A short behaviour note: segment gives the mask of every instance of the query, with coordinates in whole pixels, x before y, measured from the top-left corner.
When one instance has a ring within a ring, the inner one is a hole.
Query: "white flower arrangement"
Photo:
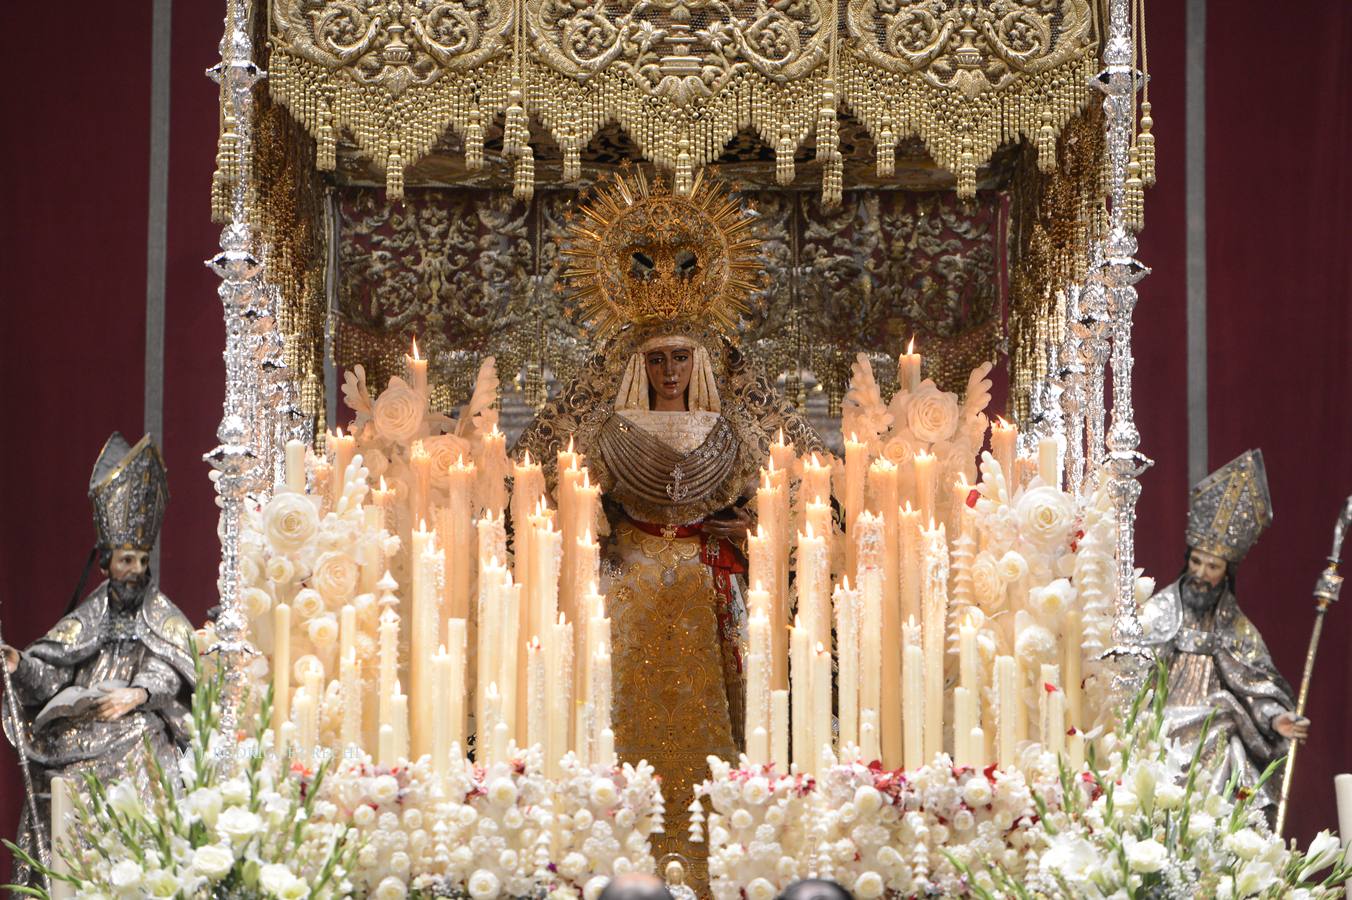
[[[66,862],[66,872],[58,873],[24,855],[24,860],[56,882],[67,882],[76,898],[248,896],[323,900],[351,895],[348,869],[356,850],[355,835],[346,823],[323,819],[317,797],[323,790],[325,767],[314,772],[285,765],[272,750],[272,734],[267,728],[269,701],[255,705],[253,730],[230,735],[220,732],[220,696],[224,674],[205,675],[200,667],[190,723],[191,742],[175,773],[161,770],[153,754],[147,754],[151,771],[149,800],[128,780],[105,785],[91,775],[72,796],[74,820],[53,852]]]
[[[1198,757],[1184,757],[1163,735],[1163,671],[1126,713],[1118,728],[1098,740],[1099,753],[1076,772],[1036,745],[1025,746],[1018,768],[977,770],[953,766],[946,754],[916,771],[888,771],[854,761],[831,765],[817,780],[745,763],[739,768],[711,757],[711,778],[699,787],[691,821],[700,822],[707,801],[710,885],[715,900],[770,900],[791,883],[805,877],[833,878],[861,900],[887,896],[969,896],[977,898],[1171,898],[1340,897],[1352,871],[1335,836],[1322,831],[1303,854],[1269,832],[1263,812],[1251,805],[1252,792],[1207,792]]]

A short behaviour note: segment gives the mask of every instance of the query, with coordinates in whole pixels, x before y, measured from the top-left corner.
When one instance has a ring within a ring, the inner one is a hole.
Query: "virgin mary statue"
[[[785,406],[767,380],[753,371],[735,343],[738,322],[757,286],[756,240],[747,233],[752,215],[718,186],[700,177],[686,194],[676,194],[637,175],[600,185],[571,228],[565,276],[579,310],[601,343],[579,373],[525,431],[515,448],[552,462],[560,445],[573,438],[602,493],[608,528],[604,585],[612,628],[615,745],[622,760],[650,762],[662,778],[669,819],[658,853],[681,853],[701,877],[703,867],[684,838],[692,788],[706,777],[708,755],[735,760],[742,738],[745,540],[753,518],[745,503],[754,495],[757,473],[779,429],[802,450],[821,450],[821,442],[806,421]]]

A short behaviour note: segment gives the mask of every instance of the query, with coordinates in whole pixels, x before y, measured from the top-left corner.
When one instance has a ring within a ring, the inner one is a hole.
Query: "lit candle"
[[[385,479],[382,474],[379,487],[372,491],[373,505],[380,510],[380,525],[384,528],[389,528],[389,511],[393,504],[395,492],[387,487]]]
[[[492,559],[499,560],[506,560],[505,518],[501,515],[494,515],[493,511],[488,511],[476,523],[478,542],[478,559],[482,562]]]
[[[331,490],[331,502],[335,508],[344,494],[348,468],[355,454],[355,437],[349,434],[344,434],[340,431],[336,431],[328,437],[327,442],[333,454],[333,462],[330,470]]]
[[[1084,724],[1082,705],[1082,647],[1084,638],[1082,617],[1079,610],[1068,610],[1064,617],[1062,646],[1063,650],[1063,682],[1066,710],[1069,725],[1077,728]]]
[[[991,426],[991,454],[999,465],[1012,495],[1015,484],[1014,460],[1016,456],[1016,446],[1018,435],[1018,428],[1013,424],[1008,422],[1002,417],[998,417],[996,422]]]
[[[1015,761],[1017,712],[1015,708],[1021,701],[1016,690],[1015,665],[1013,656],[1001,655],[995,658],[995,685],[997,716],[997,762],[1001,769],[1012,767]]]
[[[291,607],[284,603],[278,603],[273,609],[274,647],[272,663],[273,679],[273,703],[271,724],[274,731],[279,731],[282,723],[289,720],[291,659],[290,647],[291,627]]]
[[[1057,439],[1053,437],[1041,438],[1038,444],[1038,464],[1039,476],[1043,484],[1060,489],[1061,483],[1059,457],[1059,445]]]
[[[829,514],[831,493],[831,481],[832,469],[829,461],[823,463],[816,452],[802,458],[801,465],[802,474],[799,489],[800,502],[804,504],[804,512],[806,517],[807,503],[819,501],[825,503]],[[818,533],[829,534],[829,531],[818,530]]]
[[[950,534],[956,537],[967,534],[973,527],[969,508],[967,502],[972,490],[972,486],[967,480],[965,474],[959,473],[952,486],[952,494],[950,506]]]
[[[898,385],[900,389],[913,393],[919,386],[921,382],[922,359],[920,354],[914,352],[915,341],[913,336],[908,343],[907,351],[898,358]]]
[[[904,733],[904,765],[907,770],[914,771],[930,761],[925,757],[924,727],[926,718],[925,673],[925,662],[920,640],[920,627],[911,617],[903,627],[903,677],[902,702]]]
[[[796,464],[796,456],[795,449],[792,443],[786,442],[782,427],[777,432],[776,441],[770,445],[770,455],[776,469],[791,474]]]
[[[881,741],[878,725],[879,709],[890,706],[900,714],[901,703],[900,690],[901,650],[896,641],[883,642],[882,608],[883,600],[883,572],[881,566],[883,524],[880,516],[869,513],[861,516],[857,523],[858,535],[861,545],[859,555],[859,594],[861,602],[860,616],[857,625],[860,662],[859,667],[860,684],[858,705],[862,724],[864,714],[871,711],[874,717],[874,738]],[[883,682],[884,657],[889,654],[894,657],[889,666],[898,673],[898,677],[888,682]],[[900,765],[901,757],[899,753],[893,764]]]
[[[387,606],[381,614],[378,628],[379,650],[378,720],[380,726],[393,725],[393,699],[397,691],[397,653],[399,622],[399,616],[393,609]]]
[[[902,522],[897,505],[899,490],[897,465],[885,457],[875,460],[868,470],[867,486],[869,505],[881,518],[881,536],[866,526],[867,520],[862,514],[855,519],[855,571],[861,579],[866,569],[876,563],[881,569],[881,634],[897,636],[903,617],[899,579],[901,571],[895,549]],[[903,755],[902,711],[895,690],[901,680],[901,653],[895,641],[884,640],[881,672],[882,700],[879,712],[880,739],[884,764],[890,766],[899,765]],[[878,551],[865,550],[862,541],[877,541]]]
[[[294,493],[305,493],[306,485],[306,469],[305,465],[306,451],[306,443],[295,439],[287,441],[285,448],[285,489]]]
[[[405,355],[405,362],[410,385],[417,394],[425,400],[428,394],[428,361],[421,356],[415,337],[412,341],[412,349],[411,354]]]
[[[832,531],[832,513],[829,499],[819,499],[810,500],[806,505],[804,519],[808,529],[823,539],[829,560]]]
[[[921,582],[922,598],[922,635],[925,658],[925,730],[924,741],[926,761],[932,761],[935,756],[943,751],[944,663],[948,606],[947,589],[949,570],[948,550],[943,526],[922,531],[923,569]]]
[[[421,528],[426,528],[426,523],[432,520],[430,503],[432,459],[421,439],[414,442],[410,451],[410,465],[413,477],[413,517]]]
[[[880,761],[881,755],[878,734],[876,710],[866,709],[861,711],[860,740],[861,761],[867,765],[875,761]]]
[[[843,500],[846,541],[846,561],[844,574],[857,576],[857,546],[854,537],[855,521],[865,507],[865,490],[868,461],[867,445],[852,434],[845,442],[845,492]]]
[[[490,431],[483,439],[478,470],[479,486],[477,508],[500,521],[504,517],[507,504],[506,478],[510,470],[506,454],[506,438],[495,421]]]
[[[798,534],[797,579],[800,612],[805,620],[809,635],[809,646],[816,643],[829,643],[831,626],[829,598],[827,594],[829,579],[829,562],[827,557],[825,540],[822,536],[813,533],[809,524],[807,532]]]
[[[472,496],[476,471],[473,462],[467,462],[461,455],[449,468],[448,493],[448,504],[440,513],[439,537],[443,547],[445,592],[443,598],[443,615],[458,618],[467,618],[469,614],[470,590],[474,572],[476,537],[472,515]]]
[[[790,763],[789,754],[789,691],[777,689],[771,692],[771,761],[782,770],[786,770]]]

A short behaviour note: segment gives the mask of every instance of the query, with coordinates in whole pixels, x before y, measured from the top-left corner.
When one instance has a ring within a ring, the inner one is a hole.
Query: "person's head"
[[[674,341],[649,347],[644,353],[644,360],[650,392],[650,407],[655,410],[683,410],[687,408],[687,394],[694,366],[695,349],[686,343]]]
[[[662,880],[651,874],[635,873],[627,873],[612,878],[599,895],[598,900],[674,900],[672,895]]]
[[[794,882],[785,888],[779,895],[777,900],[852,900],[852,895],[840,884],[832,880],[817,878],[809,878]]]
[[[142,585],[148,580],[150,569],[150,555],[148,551],[127,547],[101,548],[99,561],[100,567],[112,582],[127,584]]]
[[[1195,547],[1189,547],[1186,555],[1181,585],[1184,602],[1197,609],[1206,609],[1215,603],[1224,589],[1233,587],[1233,570],[1231,564],[1221,557]]]

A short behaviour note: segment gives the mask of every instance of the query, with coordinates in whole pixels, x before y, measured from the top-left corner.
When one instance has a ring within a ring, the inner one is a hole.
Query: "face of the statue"
[[[1225,560],[1217,556],[1198,549],[1192,549],[1189,554],[1188,565],[1189,578],[1195,582],[1199,588],[1214,589],[1222,583],[1227,570],[1227,564]]]
[[[693,369],[694,350],[684,346],[650,348],[645,355],[648,381],[654,392],[654,410],[686,410],[686,393],[689,386]]]
[[[114,551],[109,566],[108,575],[112,581],[125,584],[143,584],[149,572],[150,554],[144,551],[123,548]]]

